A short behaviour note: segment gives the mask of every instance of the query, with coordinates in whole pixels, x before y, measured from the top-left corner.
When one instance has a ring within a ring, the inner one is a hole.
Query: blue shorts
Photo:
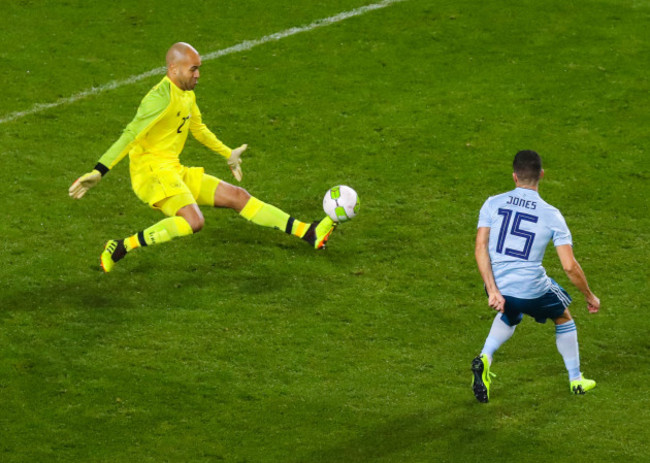
[[[558,284],[552,279],[552,286],[547,293],[538,298],[532,299],[522,299],[511,296],[504,295],[505,301],[505,308],[501,318],[504,322],[510,326],[515,326],[520,323],[523,318],[523,313],[532,317],[539,323],[545,323],[547,319],[555,319],[561,316],[570,304],[572,300],[568,293]]]

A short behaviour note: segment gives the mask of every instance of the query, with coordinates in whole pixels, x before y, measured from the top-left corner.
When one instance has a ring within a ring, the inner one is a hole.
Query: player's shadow
[[[504,436],[490,429],[493,417],[476,412],[479,406],[469,390],[466,399],[458,399],[444,407],[432,408],[390,419],[383,423],[365,429],[348,439],[326,445],[319,450],[296,456],[292,461],[296,463],[348,463],[382,461],[398,461],[401,455],[426,455],[426,459],[416,461],[447,462],[475,462],[484,461],[485,455],[476,453],[476,449],[482,447],[479,443],[484,441],[491,445],[501,440],[506,441],[510,438],[509,433]],[[507,452],[493,461],[523,461],[516,458],[511,459]],[[477,432],[475,427],[485,419],[484,432]],[[536,438],[531,438],[530,445],[541,444]],[[468,446],[471,441],[475,444]],[[502,447],[507,448],[505,442]]]
[[[336,443],[320,450],[298,457],[294,462],[345,463],[383,461],[392,455],[399,455],[410,449],[421,449],[427,442],[440,441],[444,443],[445,447],[449,445],[447,433],[438,425],[431,424],[435,421],[430,418],[431,411],[410,414],[389,420],[384,423],[365,430],[351,439]],[[431,455],[432,461],[447,461],[446,458],[438,460],[436,455]]]
[[[99,310],[115,307],[125,307],[129,302],[117,291],[98,291],[96,285],[88,284],[86,280],[82,281],[64,283],[53,281],[46,283],[42,283],[31,288],[6,286],[0,290],[0,319],[5,317],[11,312],[37,312],[47,310],[56,310],[68,307],[77,309],[84,308]]]

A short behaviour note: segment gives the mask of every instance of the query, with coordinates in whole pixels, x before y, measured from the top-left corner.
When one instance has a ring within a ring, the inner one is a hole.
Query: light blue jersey
[[[543,295],[552,287],[552,282],[541,265],[548,242],[552,239],[555,246],[572,244],[571,234],[562,215],[559,210],[545,202],[536,191],[524,188],[517,188],[512,191],[488,198],[480,210],[478,227],[490,227],[489,244],[489,255],[496,284],[502,294],[523,299],[533,299]]]

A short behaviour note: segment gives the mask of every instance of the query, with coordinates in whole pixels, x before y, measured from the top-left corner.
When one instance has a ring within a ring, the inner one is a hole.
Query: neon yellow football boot
[[[316,221],[312,223],[302,239],[306,241],[316,249],[323,249],[337,225],[328,215],[320,221]]]
[[[584,395],[588,391],[596,387],[596,383],[594,380],[586,379],[582,376],[581,379],[575,380],[570,382],[570,390],[573,394],[580,395]]]
[[[100,256],[100,263],[102,268],[106,273],[110,272],[113,268],[116,262],[122,259],[126,254],[126,249],[124,245],[124,240],[109,240],[106,244],[103,251]]]
[[[490,372],[490,367],[487,355],[481,354],[472,361],[471,369],[473,373],[473,379],[472,386],[474,394],[477,400],[482,403],[487,403],[489,400],[489,394],[491,382],[490,376],[496,376],[495,374]]]

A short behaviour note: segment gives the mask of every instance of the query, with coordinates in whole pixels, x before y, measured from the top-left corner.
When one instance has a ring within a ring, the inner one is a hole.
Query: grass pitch
[[[231,147],[246,142],[243,186],[256,196],[308,221],[321,216],[321,195],[339,182],[355,187],[363,201],[359,216],[336,231],[326,252],[318,253],[282,233],[255,227],[229,211],[205,210],[206,228],[198,235],[128,256],[109,276],[101,273],[97,258],[105,240],[133,233],[160,219],[131,193],[126,159],[79,203],[67,198],[68,184],[91,167],[116,138],[157,76],[0,125],[5,215],[0,227],[0,461],[5,462],[195,462],[314,462],[643,461],[647,459],[648,413],[648,251],[647,70],[650,66],[647,33],[650,5],[647,1],[507,1],[500,4],[406,0],[386,8],[204,63],[196,92],[205,122]],[[81,1],[3,2],[4,95],[0,117],[160,67],[169,44],[184,39],[204,54],[370,4],[359,0],[190,2],[182,8],[174,3],[122,1],[104,5]],[[537,149],[546,164],[541,196],[562,210],[574,235],[575,252],[604,308],[590,317],[549,248],[545,268],[573,295],[584,372],[599,385],[585,397],[572,397],[551,327],[526,320],[496,355],[491,403],[478,405],[471,392],[469,365],[483,343],[492,319],[472,257],[477,213],[486,197],[509,189],[511,157],[520,149]],[[190,140],[181,159],[230,181],[224,160]]]

